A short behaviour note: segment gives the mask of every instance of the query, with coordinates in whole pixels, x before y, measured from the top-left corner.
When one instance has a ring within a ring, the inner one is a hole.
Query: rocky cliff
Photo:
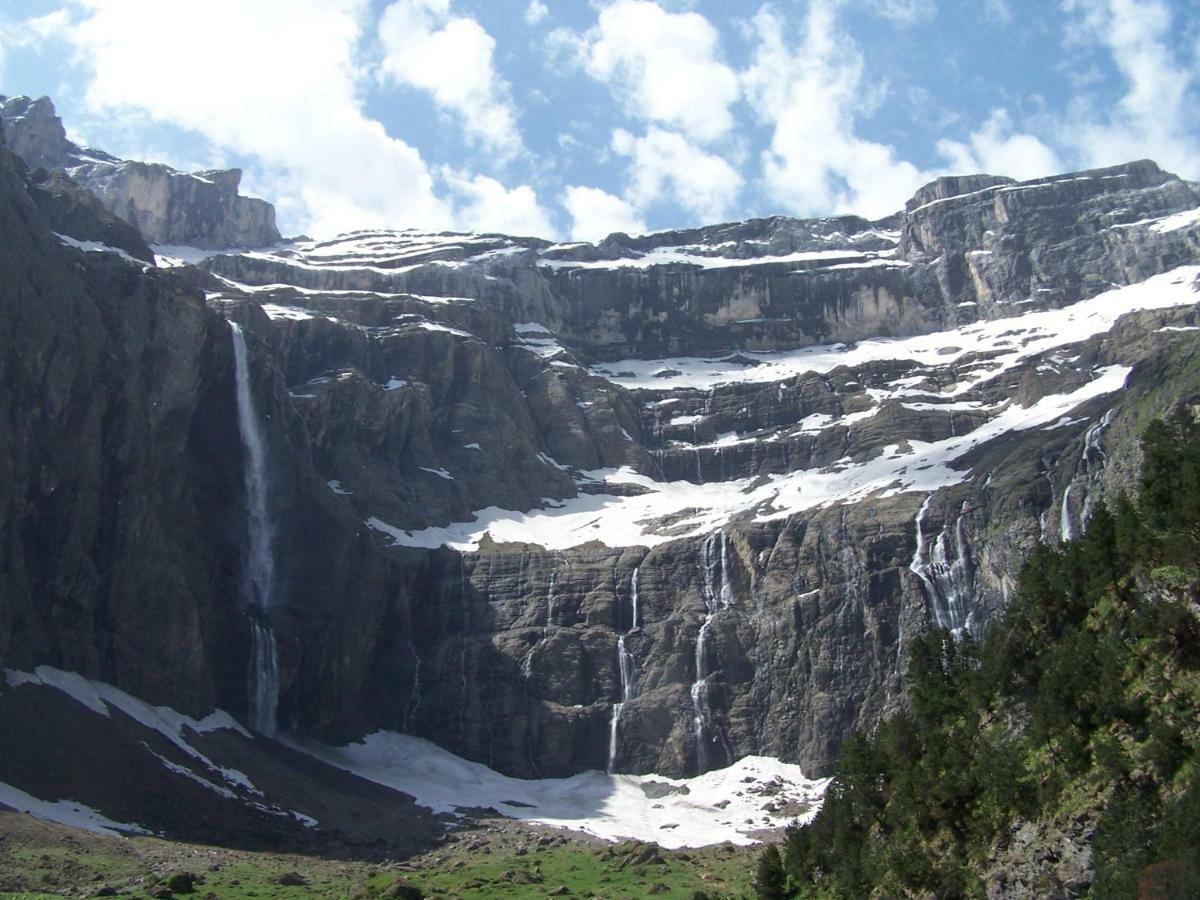
[[[842,737],[900,704],[906,640],[934,626],[983,629],[1005,602],[1016,568],[1036,537],[1073,534],[1104,491],[1109,456],[1123,457],[1132,444],[1141,374],[1191,351],[1190,324],[1168,324],[1194,303],[1200,194],[1150,163],[1018,184],[990,177],[932,184],[892,219],[764,220],[588,244],[557,245],[490,235],[365,232],[265,253],[210,257],[209,301],[216,309],[258,304],[272,320],[265,330],[330,489],[398,555],[413,560],[411,598],[379,636],[363,716],[384,727],[424,734],[468,757],[526,776],[594,768],[692,773],[753,752],[784,756],[823,773]],[[1196,389],[1192,380],[1146,381],[1164,395]],[[306,728],[339,730],[338,723],[305,719]],[[1150,310],[1113,328],[1124,312]]]
[[[153,244],[185,245],[208,249],[265,247],[280,242],[272,204],[237,194],[242,173],[237,169],[183,173],[164,165],[117,159],[106,152],[80,147],[69,140],[49,98],[0,97],[0,119],[4,120],[9,148],[32,167],[62,171],[96,195],[107,210],[137,227],[146,241]]]
[[[1148,162],[1024,183],[982,176],[934,183],[886,220],[774,218],[581,245],[473,234],[370,231],[260,251],[214,253],[199,267],[155,268],[105,249],[96,216],[58,227],[32,198],[41,181],[5,156],[3,404],[13,421],[3,459],[6,604],[0,608],[0,654],[10,669],[51,663],[196,715],[215,707],[334,742],[385,729],[417,734],[510,774],[549,777],[589,768],[690,775],[753,753],[777,756],[826,773],[841,739],[901,705],[907,642],[932,627],[982,630],[1005,604],[1015,570],[1037,537],[1069,537],[1126,469],[1145,412],[1200,390],[1195,357],[1200,191]],[[223,316],[241,326],[240,348]]]

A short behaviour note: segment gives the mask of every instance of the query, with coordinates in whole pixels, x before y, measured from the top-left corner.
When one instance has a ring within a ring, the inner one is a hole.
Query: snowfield
[[[672,848],[704,846],[728,841],[742,845],[755,843],[754,832],[810,821],[818,811],[829,779],[808,780],[798,767],[765,757],[746,757],[731,766],[689,779],[673,779],[660,776],[609,775],[596,770],[560,779],[521,780],[502,775],[481,764],[467,761],[421,738],[379,731],[358,743],[336,748],[301,742],[292,746],[330,764],[409,795],[438,814],[491,807],[510,817],[579,831],[608,840],[637,839]]]
[[[655,842],[666,848],[693,847],[729,841],[739,844],[755,843],[754,833],[812,819],[817,813],[829,779],[808,780],[797,766],[764,757],[746,757],[729,767],[686,780],[653,775],[610,775],[594,771],[559,779],[525,780],[505,776],[479,763],[464,760],[426,740],[408,735],[380,732],[341,748],[283,738],[284,743],[318,760],[406,794],[434,812],[455,815],[490,807],[508,817],[570,829],[608,840],[635,839]],[[255,738],[229,714],[218,710],[199,720],[165,707],[155,707],[108,684],[43,665],[32,673],[4,670],[4,681],[11,690],[28,684],[55,689],[95,713],[109,717],[115,709],[168,739],[197,765],[186,767],[155,754],[161,765],[225,797],[318,828],[318,823],[307,816],[272,805],[246,774],[217,764],[189,743],[189,736],[226,728],[250,740]],[[142,825],[114,821],[94,809],[71,799],[45,800],[0,782],[0,804],[46,820],[99,833],[117,835],[154,833]]]
[[[963,481],[970,475],[969,467],[955,468],[952,463],[980,445],[1003,434],[1055,423],[1083,402],[1121,389],[1130,369],[1116,365],[1097,370],[1094,379],[1075,391],[1044,397],[1028,408],[1012,403],[987,423],[964,435],[929,443],[912,440],[884,448],[880,455],[867,461],[737,480],[699,484],[685,481],[661,482],[627,468],[582,473],[589,480],[611,485],[634,485],[644,490],[637,495],[585,494],[563,501],[546,500],[544,507],[526,512],[489,507],[475,512],[473,521],[407,531],[371,516],[365,524],[391,538],[394,545],[433,548],[445,545],[458,550],[476,550],[487,533],[495,542],[528,542],[556,551],[596,540],[608,547],[653,546],[684,537],[698,536],[723,528],[737,517],[762,523],[826,505],[856,502],[871,494],[887,497],[909,491],[929,492]]]
[[[474,511],[470,520],[411,531],[372,516],[365,523],[399,546],[477,550],[485,534],[498,543],[531,543],[556,551],[595,541],[609,547],[650,546],[720,530],[736,519],[765,522],[824,506],[911,491],[928,493],[966,480],[972,471],[960,458],[983,444],[1008,433],[1038,427],[1060,427],[1078,405],[1121,389],[1131,369],[1117,365],[1094,369],[1085,385],[1044,397],[1025,408],[1013,400],[989,405],[962,396],[1032,358],[1045,357],[1040,366],[1058,366],[1050,352],[1110,331],[1120,316],[1133,311],[1171,308],[1195,303],[1200,266],[1190,265],[1067,307],[972,324],[952,331],[895,340],[882,339],[778,353],[748,353],[722,359],[627,360],[592,371],[624,387],[656,390],[706,389],[737,382],[779,384],[800,374],[881,361],[910,361],[918,372],[895,380],[885,389],[870,390],[875,407],[836,418],[818,414],[796,423],[797,433],[812,433],[872,418],[886,401],[899,401],[911,410],[968,410],[991,414],[991,418],[968,433],[928,443],[912,439],[883,448],[873,459],[843,459],[828,467],[719,482],[660,481],[627,467],[576,473],[580,483],[614,486],[612,492],[586,493],[567,500],[544,499],[540,507],[525,511],[489,507]],[[754,440],[766,443],[781,439],[782,431],[764,436],[727,433],[708,443],[686,445],[692,452],[711,454]],[[936,393],[918,387],[929,372],[960,362],[955,382]],[[539,333],[539,339],[556,346],[539,324],[518,325],[520,335]],[[703,415],[672,416],[671,425],[696,424]],[[746,356],[759,364],[745,365]]]

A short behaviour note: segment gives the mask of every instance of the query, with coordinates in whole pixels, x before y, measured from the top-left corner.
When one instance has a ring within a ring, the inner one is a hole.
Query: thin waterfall
[[[247,512],[247,554],[244,568],[245,592],[251,619],[252,667],[249,688],[249,719],[253,729],[269,737],[276,733],[279,686],[277,642],[268,619],[274,590],[273,526],[268,513],[268,490],[265,440],[254,404],[244,333],[238,324],[230,321],[235,361],[236,395],[239,427],[244,453],[244,483]]]
[[[554,624],[555,598],[555,594],[557,586],[557,557],[555,561],[555,566],[552,570],[549,582],[547,596],[547,614],[546,627],[547,629]]]
[[[1097,496],[1103,492],[1088,489],[1094,487],[1099,473],[1107,463],[1107,456],[1101,444],[1101,438],[1111,425],[1116,413],[1115,408],[1107,411],[1099,421],[1088,428],[1084,436],[1084,450],[1080,461],[1085,477],[1083,481],[1083,497],[1078,518],[1078,529],[1071,521],[1070,537],[1066,536],[1067,532],[1059,526],[1064,540],[1070,540],[1077,536],[1078,532],[1085,529],[1093,514]],[[1064,511],[1063,523],[1067,522],[1068,495],[1070,491],[1069,486],[1063,501]],[[1078,478],[1080,465],[1077,465],[1076,476]]]
[[[631,599],[632,613],[631,630],[639,628],[639,605],[638,588],[640,567],[635,567],[631,579]]]
[[[720,609],[728,609],[732,604],[732,589],[729,579],[726,556],[727,539],[723,530],[709,535],[703,543],[701,560],[702,576],[701,592],[706,611],[697,636],[694,661],[696,677],[690,691],[693,708],[693,722],[697,753],[697,774],[703,774],[709,768],[708,747],[708,734],[710,713],[708,701],[708,679],[710,675],[707,654],[707,636],[713,620]],[[732,753],[723,733],[719,735],[728,763],[732,761]]]
[[[413,682],[408,706],[405,715],[405,731],[412,733],[417,713],[421,704],[421,672],[422,660],[411,638],[408,642],[408,649],[413,658],[414,663]]]
[[[1072,519],[1070,504],[1070,498],[1075,484],[1071,484],[1066,487],[1063,494],[1060,517],[1060,537],[1063,542],[1072,541],[1076,537]]]
[[[633,659],[626,646],[626,636],[638,628],[638,578],[639,568],[635,567],[631,579],[630,593],[631,597],[631,623],[629,629],[618,637],[617,645],[618,671],[620,682],[620,700],[612,705],[610,720],[608,760],[606,770],[610,775],[614,773],[617,759],[619,724],[625,705],[634,695],[635,668]],[[620,622],[619,605],[620,597],[618,593],[616,620]]]

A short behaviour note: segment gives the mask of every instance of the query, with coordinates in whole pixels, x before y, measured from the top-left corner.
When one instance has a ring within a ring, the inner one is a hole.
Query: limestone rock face
[[[264,328],[329,487],[408,572],[375,637],[357,721],[422,734],[466,756],[529,778],[603,767],[687,775],[753,752],[779,755],[824,774],[842,738],[902,706],[907,641],[932,627],[982,631],[1005,605],[1021,561],[1038,538],[1070,537],[1123,474],[1106,461],[1133,454],[1135,407],[1163,406],[1190,386],[1184,363],[1165,378],[1143,374],[1189,339],[1178,313],[1142,312],[1117,328],[1082,326],[1093,313],[1053,318],[1109,288],[1154,277],[1188,309],[1195,270],[1159,274],[1198,261],[1198,193],[1150,163],[1027,183],[985,176],[935,182],[891,219],[763,220],[572,246],[495,235],[370,231],[253,256],[216,255],[203,266],[226,279],[209,287],[209,303],[220,310],[261,303],[271,319]],[[892,474],[864,493],[853,484],[808,502],[826,478],[879,466]],[[924,489],[920,473],[941,465],[919,448],[943,447],[956,474]],[[1094,388],[1099,374],[1133,366],[1124,395]],[[1032,423],[1021,412],[1062,403],[1064,412]],[[1143,301],[1097,301],[1112,318]],[[784,503],[772,488],[797,483],[800,496]],[[331,707],[343,701],[313,683]]]
[[[108,210],[138,228],[146,241],[153,244],[186,245],[207,249],[264,247],[280,242],[273,206],[265,201],[237,195],[242,173],[238,169],[183,173],[164,165],[121,160],[102,151],[79,147],[68,138],[49,98],[0,97],[0,117],[4,122],[8,147],[32,167],[64,171],[75,181],[96,195]]]
[[[40,168],[27,176],[30,196],[46,219],[49,226],[54,232],[84,242],[92,242],[123,250],[138,259],[153,265],[154,256],[137,228],[107,210],[95,196],[61,172],[48,172]]]
[[[494,235],[372,230],[250,254],[217,252],[199,266],[164,271],[54,236],[115,246],[100,211],[2,157],[0,403],[13,425],[0,433],[0,530],[4,543],[0,654],[13,669],[52,663],[198,715],[216,705],[245,715],[256,629],[269,628],[276,645],[280,728],[334,742],[386,728],[419,735],[508,773],[535,778],[601,768],[682,776],[761,752],[827,774],[840,741],[903,706],[907,645],[932,627],[979,632],[1005,607],[1021,562],[1036,540],[1071,538],[1105,495],[1129,481],[1139,422],[1200,390],[1195,282],[1200,270],[1200,192],[1148,162],[1021,184],[987,175],[937,181],[891,218],[766,219],[580,245]],[[250,389],[263,438],[275,594],[262,611],[248,608],[249,504],[228,318],[243,329]],[[130,198],[189,177],[127,165]],[[208,222],[199,187],[170,222]]]

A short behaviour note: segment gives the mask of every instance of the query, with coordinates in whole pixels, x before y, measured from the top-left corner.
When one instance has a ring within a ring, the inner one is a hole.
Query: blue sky
[[[184,169],[239,165],[246,171],[244,190],[276,202],[283,232],[319,235],[377,225],[505,231],[565,239],[596,239],[614,230],[636,232],[777,213],[808,215],[854,212],[877,218],[899,208],[918,185],[941,174],[980,170],[1026,178],[1149,156],[1189,179],[1200,176],[1200,11],[1184,0],[779,0],[743,3],[714,0],[181,0],[9,0],[0,11],[0,93],[50,95],[75,139],[127,157],[160,160]]]

